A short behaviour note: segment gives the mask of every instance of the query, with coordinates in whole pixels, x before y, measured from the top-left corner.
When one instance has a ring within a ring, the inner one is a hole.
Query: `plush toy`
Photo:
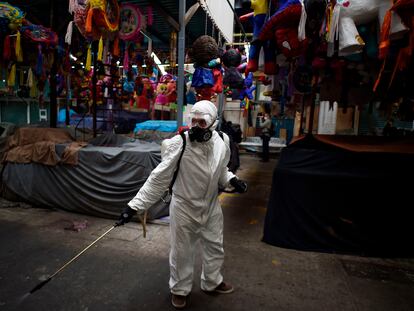
[[[260,40],[259,37],[262,28],[266,21],[267,14],[269,7],[269,0],[251,0],[251,7],[254,12],[241,16],[240,20],[243,22],[248,20],[252,23],[253,27],[253,38],[250,46],[249,55],[249,60],[247,65],[246,72],[254,72],[258,70],[258,64],[261,47],[264,51],[264,57],[265,61],[264,72],[267,74],[276,74],[277,70],[276,62],[275,57],[275,44],[273,38],[269,38],[268,40]]]
[[[339,45],[338,56],[344,56],[362,52],[365,45],[357,29],[357,25],[366,24],[377,19],[382,26],[387,11],[393,6],[393,0],[337,0],[332,12],[331,22],[329,28],[328,41],[330,45],[328,49],[328,56],[332,56],[334,52],[333,45],[336,38],[339,38]],[[390,20],[389,39],[394,40],[401,37],[408,29],[403,25],[399,16],[394,11],[386,16]]]
[[[203,99],[210,100],[214,92],[219,93],[223,90],[222,81],[222,77],[218,46],[213,37],[205,35],[198,38],[194,43],[190,52],[190,56],[193,60],[195,69],[192,80],[192,85],[196,90],[199,96],[199,99]]]

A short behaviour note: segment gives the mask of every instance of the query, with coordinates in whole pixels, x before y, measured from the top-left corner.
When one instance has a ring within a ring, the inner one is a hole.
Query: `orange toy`
[[[87,34],[92,34],[93,29],[97,27],[110,32],[114,32],[118,30],[120,11],[118,3],[116,0],[89,0],[87,7],[87,13],[85,29]]]

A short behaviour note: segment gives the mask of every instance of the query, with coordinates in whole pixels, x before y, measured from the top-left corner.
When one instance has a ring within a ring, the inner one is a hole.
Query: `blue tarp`
[[[135,128],[134,133],[136,133],[141,130],[154,130],[164,132],[175,132],[178,130],[177,125],[177,121],[170,121],[152,120],[148,120],[148,121],[137,123]]]

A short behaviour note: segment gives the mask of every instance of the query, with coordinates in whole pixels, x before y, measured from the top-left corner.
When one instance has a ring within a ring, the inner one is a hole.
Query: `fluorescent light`
[[[138,66],[134,64],[133,66],[132,64],[132,68],[137,68]]]
[[[75,55],[70,54],[70,59],[75,60],[73,61],[77,61],[77,57],[73,56]]]
[[[154,60],[157,65],[161,65],[161,61],[160,60],[154,52],[153,53],[152,51],[151,56]]]

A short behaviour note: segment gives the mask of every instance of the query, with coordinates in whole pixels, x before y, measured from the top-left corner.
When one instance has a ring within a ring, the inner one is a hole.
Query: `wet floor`
[[[143,238],[140,224],[130,223],[123,227],[115,229],[57,275],[41,289],[24,297],[33,287],[46,279],[75,255],[112,226],[114,221],[56,210],[30,208],[26,205],[4,204],[0,211],[0,310],[172,310],[168,286],[169,271],[168,267],[169,235],[168,225],[149,224],[147,238]],[[248,194],[223,194],[221,198],[225,219],[225,261],[223,272],[225,279],[235,285],[235,292],[229,295],[211,296],[202,292],[199,285],[200,261],[197,257],[194,285],[187,310],[408,310],[414,310],[414,259],[387,259],[305,252],[278,248],[261,242],[264,219],[276,158],[264,164],[257,157],[250,155],[242,155],[239,176],[249,182]]]

